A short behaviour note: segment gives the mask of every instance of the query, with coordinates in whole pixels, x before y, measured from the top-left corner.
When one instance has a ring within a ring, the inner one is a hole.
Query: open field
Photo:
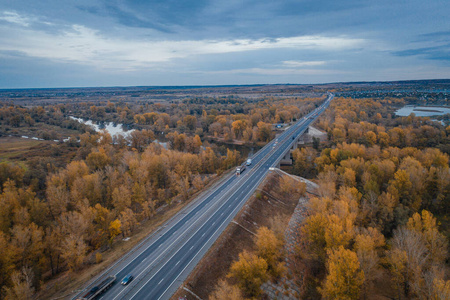
[[[81,133],[78,131],[60,127],[60,126],[53,125],[37,122],[32,127],[27,125],[23,124],[19,127],[9,127],[7,126],[0,132],[4,135],[11,135],[14,137],[26,136],[31,139],[32,137],[43,138],[46,140],[57,140],[64,139],[72,135],[79,136]]]
[[[36,152],[40,152],[44,149],[48,148],[50,144],[54,144],[54,142],[46,141],[42,141],[17,137],[0,137],[0,161],[10,160],[9,161],[21,160],[25,157],[29,156]]]

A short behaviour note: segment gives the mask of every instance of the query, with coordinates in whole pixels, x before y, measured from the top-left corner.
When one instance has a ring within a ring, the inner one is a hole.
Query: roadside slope
[[[198,299],[194,294],[203,299],[207,299],[209,294],[213,291],[215,286],[219,279],[226,277],[232,262],[238,259],[238,254],[244,250],[254,250],[253,240],[254,234],[260,226],[265,226],[277,232],[283,233],[288,224],[289,220],[295,209],[301,196],[300,191],[292,192],[291,187],[287,187],[285,183],[282,179],[289,176],[275,172],[271,172],[261,184],[254,195],[248,201],[201,261],[190,275],[183,285],[171,299],[177,299],[180,297],[186,297],[186,299]]]

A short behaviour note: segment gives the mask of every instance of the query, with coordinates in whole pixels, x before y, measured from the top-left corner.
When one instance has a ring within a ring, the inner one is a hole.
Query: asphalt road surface
[[[170,220],[156,232],[147,238],[87,286],[85,291],[80,293],[75,299],[109,275],[116,275],[117,283],[96,299],[152,299],[169,299],[182,283],[214,242],[257,188],[269,171],[270,167],[276,166],[280,160],[312,122],[327,108],[334,95],[329,93],[327,100],[319,107],[297,122],[255,154],[252,158],[252,164],[246,168],[242,174],[238,175],[231,173],[223,177],[220,181],[207,191],[203,192],[199,197]],[[134,275],[134,279],[126,286],[121,285],[120,281],[128,274]]]

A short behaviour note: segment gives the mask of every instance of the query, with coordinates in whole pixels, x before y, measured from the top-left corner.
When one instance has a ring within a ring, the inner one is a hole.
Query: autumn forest
[[[383,290],[393,299],[450,299],[450,289],[448,257],[450,230],[450,124],[444,116],[439,121],[429,117],[396,116],[395,111],[407,104],[446,105],[446,101],[434,94],[423,96],[377,92],[367,95],[374,87],[313,86],[247,87],[162,91],[89,91],[89,97],[72,91],[42,92],[44,96],[36,97],[40,93],[3,91],[0,106],[0,299],[49,299],[48,295],[61,295],[65,283],[80,280],[103,262],[113,259],[127,238],[135,237],[166,220],[222,176],[228,173],[288,127],[324,102],[326,90],[335,93],[336,97],[313,125],[323,133],[325,138],[306,142],[292,151],[292,164],[280,168],[288,173],[305,178],[320,185],[316,191],[307,193],[305,186],[282,180],[280,186],[283,194],[307,198],[304,218],[297,232],[299,239],[295,247],[296,277],[301,299],[372,299]],[[275,282],[288,275],[285,259],[283,231],[261,226],[255,234],[252,249],[242,251],[222,278],[218,278],[209,299],[268,299],[260,285],[270,280]],[[126,135],[112,135],[105,131],[97,131],[73,118],[123,124],[133,130]]]

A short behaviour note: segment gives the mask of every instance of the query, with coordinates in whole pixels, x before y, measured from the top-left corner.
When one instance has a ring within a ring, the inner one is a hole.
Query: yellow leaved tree
[[[229,277],[236,280],[238,286],[243,290],[245,294],[251,297],[255,297],[261,294],[261,286],[269,277],[267,272],[268,266],[267,262],[262,258],[253,253],[244,250],[243,252],[239,254],[239,259],[232,264],[228,276]]]
[[[328,250],[328,254],[327,269],[328,273],[325,280],[323,287],[320,291],[322,295],[325,299],[338,299],[342,300],[359,299],[361,288],[364,282],[364,272],[360,269],[360,265],[356,253],[341,246],[334,250]]]

